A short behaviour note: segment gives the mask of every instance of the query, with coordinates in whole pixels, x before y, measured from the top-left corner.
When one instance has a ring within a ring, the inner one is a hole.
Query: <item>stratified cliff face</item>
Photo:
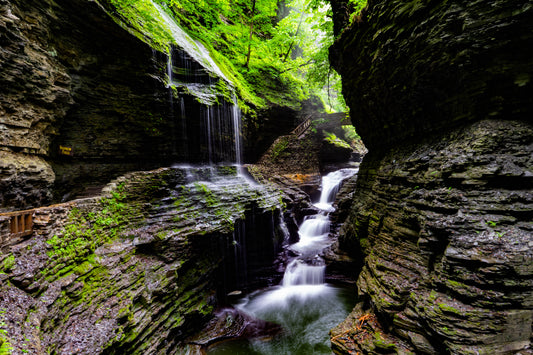
[[[15,354],[29,353],[34,354],[184,354],[188,345],[185,338],[200,330],[211,317],[213,310],[223,302],[226,294],[237,289],[243,290],[254,282],[264,282],[264,276],[273,274],[272,266],[284,236],[273,223],[280,218],[280,193],[275,189],[248,183],[231,168],[221,168],[215,175],[211,168],[197,169],[164,168],[153,171],[132,173],[122,177],[106,187],[104,197],[83,199],[34,210],[34,232],[30,238],[14,238],[9,232],[9,216],[0,216],[0,350],[12,348]]]
[[[13,208],[36,207],[51,201],[54,184],[64,192],[75,183],[84,183],[76,178],[90,176],[93,181],[101,183],[120,172],[148,165],[156,160],[163,161],[173,152],[170,146],[173,136],[162,134],[170,131],[171,122],[164,121],[169,92],[163,86],[159,68],[165,68],[165,56],[155,57],[150,47],[117,25],[96,2],[79,0],[71,1],[47,1],[33,2],[12,0],[0,2],[0,23],[1,33],[0,72],[0,137],[0,207]]]
[[[218,157],[208,146],[234,146],[233,135],[226,131],[234,126],[231,115],[237,111],[232,106],[231,84],[223,81],[213,70],[209,71],[179,43],[170,47],[171,62],[159,44],[158,50],[152,48],[148,33],[134,32],[130,18],[121,17],[111,1],[64,0],[33,2],[18,0],[0,0],[0,158],[0,212],[42,206],[49,203],[87,195],[124,172],[166,166],[176,162],[236,161],[233,156]],[[245,122],[242,135],[247,151],[255,142],[273,140],[269,133],[260,133],[264,126],[281,127],[274,122],[284,122],[284,131],[288,132],[296,123],[296,112],[288,112],[286,117],[274,117],[267,125],[263,122]],[[174,89],[169,88],[168,66],[170,62],[175,83]],[[219,154],[230,154],[229,148]],[[219,138],[206,137],[219,133]],[[261,154],[260,147],[252,153]],[[216,66],[210,57],[208,62]]]
[[[490,117],[502,117],[509,119],[531,120],[533,83],[533,35],[532,26],[533,10],[528,0],[502,1],[443,2],[435,1],[386,1],[370,0],[360,19],[343,34],[333,49],[330,56],[336,68],[343,76],[343,90],[353,121],[369,149],[375,151],[392,144],[458,126],[467,122]],[[344,1],[334,0],[335,8],[345,12]],[[337,22],[347,20],[344,16],[336,15]]]
[[[351,353],[502,354],[532,351],[533,299],[533,193],[533,134],[532,117],[533,87],[530,80],[533,76],[533,7],[527,1],[469,2],[369,1],[368,7],[352,28],[345,29],[330,55],[343,77],[343,87],[354,124],[370,151],[361,165],[350,213],[341,231],[340,242],[342,248],[362,260],[363,266],[358,278],[360,303],[344,323],[332,331],[333,348],[338,353]],[[343,8],[342,1],[335,1],[337,8]],[[336,20],[346,21],[340,13]]]

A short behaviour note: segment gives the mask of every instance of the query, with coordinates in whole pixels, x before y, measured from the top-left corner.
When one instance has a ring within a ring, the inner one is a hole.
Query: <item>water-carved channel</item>
[[[234,305],[238,310],[252,317],[280,325],[282,329],[281,333],[273,337],[236,340],[218,344],[209,349],[208,354],[331,354],[328,331],[342,321],[350,311],[354,304],[355,296],[352,288],[336,286],[325,283],[325,263],[319,254],[332,243],[329,237],[330,227],[329,213],[334,211],[333,205],[337,193],[343,181],[356,173],[358,169],[341,169],[322,177],[322,189],[320,199],[315,205],[318,209],[318,213],[306,217],[299,228],[299,241],[288,246],[294,257],[288,260],[282,281],[279,285],[256,291],[238,300]]]

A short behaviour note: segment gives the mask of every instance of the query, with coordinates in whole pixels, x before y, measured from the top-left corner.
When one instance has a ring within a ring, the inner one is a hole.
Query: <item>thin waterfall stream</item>
[[[298,255],[288,262],[281,284],[276,286],[256,291],[243,298],[233,306],[251,317],[279,324],[283,330],[281,334],[271,339],[241,339],[218,344],[208,350],[208,354],[327,354],[331,353],[328,331],[342,321],[351,310],[355,297],[353,290],[325,283],[325,261],[318,255],[333,242],[328,236],[330,231],[329,213],[335,210],[333,206],[337,193],[343,181],[357,173],[357,169],[341,169],[322,177],[322,189],[320,199],[315,205],[319,210],[317,214],[306,217],[298,229],[299,241],[288,248]]]

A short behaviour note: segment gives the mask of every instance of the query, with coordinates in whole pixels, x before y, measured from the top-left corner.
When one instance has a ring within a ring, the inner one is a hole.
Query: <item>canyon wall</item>
[[[165,68],[165,57],[155,57],[150,47],[121,28],[104,12],[97,2],[81,1],[53,1],[33,2],[4,0],[1,5],[2,53],[0,120],[2,132],[1,151],[1,206],[7,209],[39,206],[52,201],[54,188],[58,190],[58,200],[74,185],[86,183],[88,174],[94,184],[102,184],[119,173],[153,163],[154,157],[163,162],[170,152],[170,138],[160,133],[169,130],[169,123],[162,119],[167,105],[167,91],[155,89],[162,86],[159,67]]]
[[[357,280],[360,302],[346,321],[332,331],[332,344],[336,353],[367,353],[484,354],[531,353],[533,314],[533,231],[531,223],[533,216],[533,98],[533,8],[528,1],[476,1],[467,3],[456,1],[369,1],[367,8],[349,26],[348,2],[332,0],[340,36],[329,55],[343,79],[343,89],[355,127],[370,151],[361,165],[350,212],[339,236],[341,248],[363,264]]]

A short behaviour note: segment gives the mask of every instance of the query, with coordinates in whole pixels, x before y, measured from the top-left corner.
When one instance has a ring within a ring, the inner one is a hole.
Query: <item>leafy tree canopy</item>
[[[160,4],[171,15],[194,37],[202,41],[210,51],[215,60],[230,74],[245,101],[259,107],[269,103],[297,107],[301,101],[314,94],[320,96],[330,110],[346,110],[340,92],[340,79],[330,66],[328,60],[328,49],[334,40],[331,9],[327,0],[153,0]],[[152,0],[107,0],[120,14],[131,22],[141,37],[148,32],[154,46],[161,49],[169,42],[169,35],[158,24],[158,14],[153,9]],[[367,0],[350,0],[359,11]]]

